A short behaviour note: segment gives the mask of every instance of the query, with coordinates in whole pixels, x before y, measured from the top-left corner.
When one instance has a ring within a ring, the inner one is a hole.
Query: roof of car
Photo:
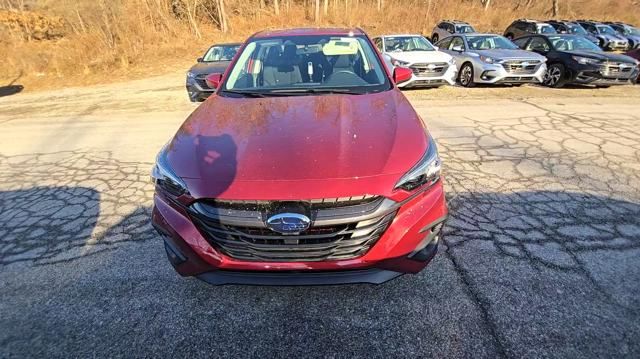
[[[211,46],[240,46],[243,44],[241,43],[216,43]]]
[[[439,22],[443,23],[441,22],[446,22],[456,24],[462,24],[469,25],[469,23],[465,21],[459,20],[443,20]]]
[[[252,37],[257,38],[281,37],[292,36],[326,35],[348,36],[355,35],[365,35],[364,31],[358,28],[293,28],[291,29],[287,29],[267,30],[261,31],[253,35]]]
[[[424,37],[424,35],[418,34],[386,34],[377,36],[378,37]]]

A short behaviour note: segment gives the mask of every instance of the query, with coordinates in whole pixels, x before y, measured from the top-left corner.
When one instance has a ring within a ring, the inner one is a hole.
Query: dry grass
[[[264,9],[260,7],[260,0],[225,0],[230,30],[226,33],[219,32],[214,0],[38,0],[32,10],[47,17],[64,20],[64,37],[50,40],[37,40],[23,32],[30,26],[3,28],[0,15],[0,52],[4,57],[0,72],[0,85],[16,79],[28,90],[88,84],[149,75],[187,66],[212,42],[242,40],[252,33],[261,29],[309,26],[361,26],[372,35],[391,32],[418,33],[429,35],[435,23],[442,18],[454,18],[469,21],[481,31],[501,33],[513,19],[523,17],[546,18],[550,16],[551,0],[493,0],[490,9],[483,10],[479,0],[384,0],[384,9],[377,12],[377,0],[329,0],[329,9],[326,15],[320,10],[320,19],[315,22],[313,9],[303,5],[316,3],[311,1],[280,0],[280,16],[275,16],[272,1],[266,0]],[[619,20],[635,23],[640,19],[640,6],[637,0],[560,0],[560,18],[595,18],[603,20]],[[171,6],[179,1],[184,5],[181,9]],[[199,4],[195,12],[189,11],[194,3]]]

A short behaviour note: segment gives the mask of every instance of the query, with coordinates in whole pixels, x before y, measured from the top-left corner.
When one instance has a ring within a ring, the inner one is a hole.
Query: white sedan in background
[[[457,70],[455,59],[450,55],[441,51],[430,43],[427,39],[420,35],[383,35],[373,39],[376,46],[384,56],[387,65],[397,66],[410,68],[413,72],[412,79],[397,85],[402,88],[415,87],[437,87],[445,85],[455,85],[457,74]]]

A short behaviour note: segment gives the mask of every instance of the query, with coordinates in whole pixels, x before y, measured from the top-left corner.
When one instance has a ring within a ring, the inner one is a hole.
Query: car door
[[[447,47],[448,53],[456,59],[456,65],[459,71],[462,64],[462,60],[465,56],[465,52],[466,48],[463,38],[460,36],[452,36],[450,42]]]
[[[532,36],[525,46],[524,50],[535,52],[544,56],[550,51],[551,47],[548,41],[545,37],[539,36]]]

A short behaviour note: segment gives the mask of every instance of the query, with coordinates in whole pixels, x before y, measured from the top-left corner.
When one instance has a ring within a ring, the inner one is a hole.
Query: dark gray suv
[[[547,23],[535,20],[527,19],[519,19],[516,20],[508,26],[504,33],[505,37],[511,40],[527,35],[536,34],[556,34],[557,32],[552,26]]]

